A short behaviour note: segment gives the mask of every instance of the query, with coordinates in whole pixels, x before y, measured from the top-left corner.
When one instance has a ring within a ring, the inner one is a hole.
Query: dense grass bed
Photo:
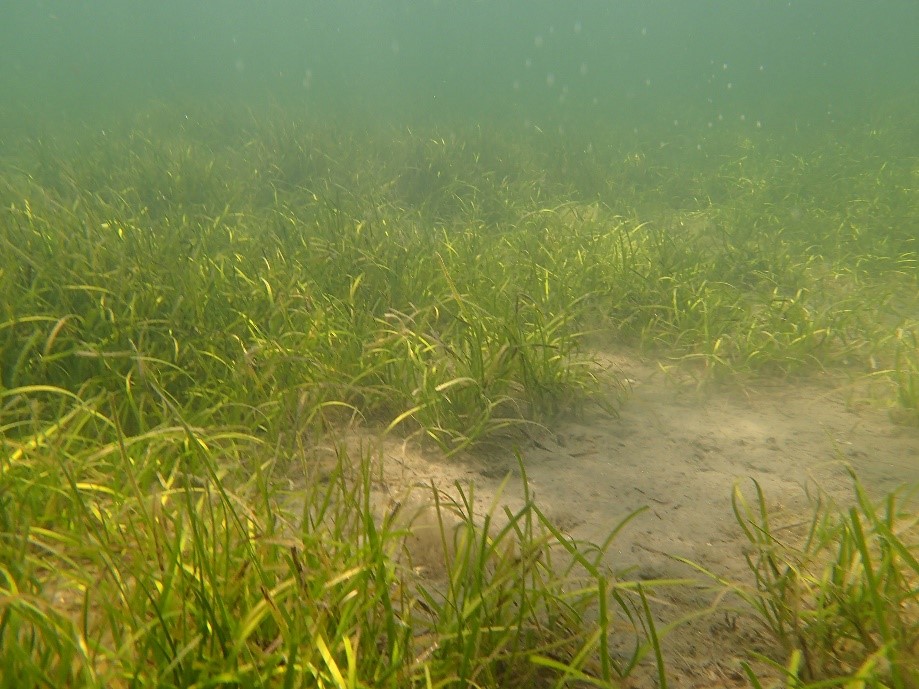
[[[381,432],[423,436],[449,455],[505,430],[605,401],[611,382],[598,380],[589,355],[599,342],[638,349],[702,383],[820,374],[871,382],[874,398],[899,424],[919,421],[919,160],[902,146],[914,124],[797,135],[720,132],[706,146],[644,141],[615,130],[584,137],[477,128],[361,132],[291,118],[288,112],[220,117],[158,111],[111,129],[8,140],[0,163],[0,686],[559,686],[581,682],[611,687],[660,649],[643,588],[604,569],[604,548],[572,543],[530,503],[520,513],[497,513],[491,530],[462,498],[437,507],[460,527],[442,530],[449,580],[436,586],[416,581],[398,557],[403,529],[373,514],[366,457],[344,456],[331,479],[311,481],[310,448],[357,418]],[[272,476],[295,465],[304,478],[302,509],[292,510]],[[904,687],[913,675],[878,663],[875,677]],[[915,550],[899,552],[915,579]],[[888,633],[885,649],[907,641]]]

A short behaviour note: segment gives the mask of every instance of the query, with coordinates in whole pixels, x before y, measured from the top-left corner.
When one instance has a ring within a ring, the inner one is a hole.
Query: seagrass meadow
[[[429,489],[445,575],[437,580],[419,573],[404,552],[411,523],[374,506],[372,459],[338,441],[356,427],[422,444],[447,457],[493,443],[509,452],[524,431],[596,404],[611,414],[628,399],[622,384],[592,364],[594,353],[609,346],[641,352],[686,383],[746,386],[821,377],[888,411],[893,424],[919,423],[919,165],[916,122],[908,118],[799,133],[723,128],[703,150],[609,129],[601,137],[470,125],[364,129],[311,120],[284,108],[221,111],[160,106],[99,128],[61,127],[54,136],[10,136],[0,161],[0,687],[629,687],[639,666],[668,684],[662,645],[680,620],[656,624],[654,592],[688,581],[640,580],[616,569],[608,546],[570,539],[529,497],[522,509],[475,510],[472,485]],[[849,512],[819,506],[798,546],[772,531],[765,500],[734,499],[754,583],[714,580],[739,596],[775,638],[780,652],[742,669],[752,686],[916,687],[919,683],[916,520],[892,496],[877,506],[860,487]],[[335,466],[318,471],[313,450],[330,441],[337,449]]]

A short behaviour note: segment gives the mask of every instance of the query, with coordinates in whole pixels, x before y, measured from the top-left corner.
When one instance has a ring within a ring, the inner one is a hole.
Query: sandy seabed
[[[726,579],[751,584],[752,578],[743,556],[747,544],[731,509],[733,487],[740,486],[751,501],[755,496],[752,478],[761,485],[777,525],[806,521],[811,509],[808,496],[821,492],[841,505],[851,504],[854,495],[848,468],[852,468],[870,493],[878,496],[900,487],[919,484],[919,428],[896,425],[878,405],[853,404],[851,390],[818,380],[784,382],[742,390],[695,389],[677,384],[659,368],[629,355],[597,355],[601,365],[629,383],[617,416],[599,410],[529,433],[518,447],[525,466],[531,494],[544,513],[573,538],[599,543],[625,518],[638,508],[647,508],[621,531],[608,551],[609,565],[616,571],[627,571],[630,578],[648,579],[694,577],[700,585],[665,588],[655,594],[661,625],[710,607],[718,594],[704,577],[673,557],[686,558]],[[372,442],[373,454],[380,463],[381,492],[392,501],[403,501],[410,487],[436,487],[449,494],[455,485],[474,485],[475,507],[485,514],[510,473],[498,503],[519,508],[524,498],[513,448],[483,448],[447,459],[410,441],[361,437],[361,445]],[[750,617],[738,613],[736,603],[724,598],[716,611],[678,626],[664,640],[670,686],[691,688],[748,687],[739,665],[750,650],[769,653],[771,643]],[[640,688],[656,686],[651,667],[637,672],[627,686]],[[425,564],[424,537],[416,542],[416,561]]]

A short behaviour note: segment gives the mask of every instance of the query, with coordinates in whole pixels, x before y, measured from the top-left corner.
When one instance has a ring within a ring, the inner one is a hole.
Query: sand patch
[[[731,492],[736,484],[749,491],[755,478],[779,515],[790,523],[808,513],[807,492],[822,491],[844,505],[851,499],[851,481],[846,467],[853,467],[870,491],[879,493],[919,481],[919,429],[894,425],[883,410],[847,404],[845,391],[815,382],[776,385],[754,391],[687,391],[676,386],[655,367],[625,355],[604,356],[601,361],[629,380],[632,388],[617,417],[599,411],[531,433],[517,443],[532,493],[541,509],[574,538],[598,542],[634,511],[646,508],[616,539],[609,551],[610,566],[646,579],[695,575],[672,555],[689,559],[727,578],[750,581],[743,557],[745,543],[731,511]],[[423,495],[434,487],[450,494],[459,485],[474,496],[475,510],[485,515],[502,487],[501,503],[517,509],[524,500],[514,448],[482,449],[447,460],[412,441],[363,437],[377,459],[382,501],[408,502],[419,527],[411,545],[419,566],[436,574],[441,541]],[[756,627],[726,609],[672,632],[665,642],[675,687],[746,686],[736,663],[746,649],[766,647]],[[702,586],[673,589],[663,594],[662,619],[673,619],[711,604],[714,593]]]

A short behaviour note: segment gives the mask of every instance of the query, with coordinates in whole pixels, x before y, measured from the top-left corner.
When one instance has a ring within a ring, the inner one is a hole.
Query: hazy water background
[[[282,105],[314,116],[345,117],[354,122],[409,124],[464,120],[544,128],[641,127],[693,141],[725,122],[753,129],[819,127],[836,122],[882,116],[910,117],[919,91],[919,3],[914,0],[607,0],[603,1],[523,0],[232,0],[192,2],[188,0],[5,0],[0,11],[0,113],[9,139],[15,125],[63,117],[94,124],[156,104],[206,107]]]

